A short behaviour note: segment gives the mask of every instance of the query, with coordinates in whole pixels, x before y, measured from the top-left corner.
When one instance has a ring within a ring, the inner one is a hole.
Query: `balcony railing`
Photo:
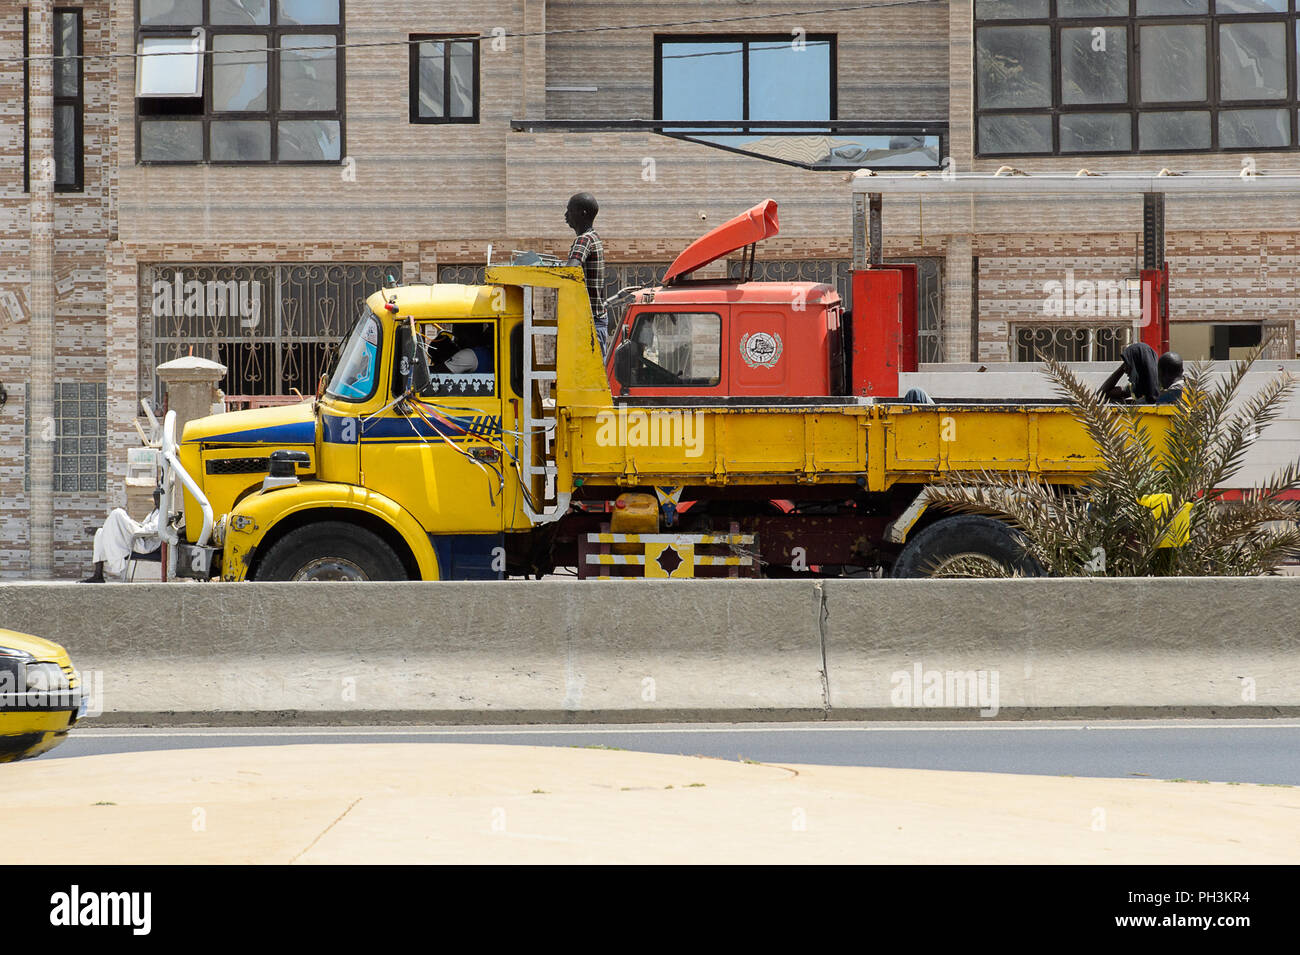
[[[947,152],[948,124],[943,121],[861,121],[839,120],[820,122],[790,121],[700,121],[551,119],[545,120],[512,120],[511,129],[518,132],[599,132],[620,133],[644,131],[700,144],[759,159],[811,170],[834,170],[859,169],[913,171],[939,169]]]

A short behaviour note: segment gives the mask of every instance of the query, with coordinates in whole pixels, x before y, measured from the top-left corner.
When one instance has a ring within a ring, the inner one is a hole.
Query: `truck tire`
[[[1045,576],[1041,566],[1023,550],[1021,534],[1004,522],[984,516],[967,514],[944,518],[925,528],[910,539],[896,560],[893,569],[893,576],[899,578],[945,577],[944,567],[956,558],[967,557],[998,564],[1003,569],[1000,574],[995,571],[988,576]]]
[[[290,532],[272,546],[259,563],[255,572],[255,579],[261,581],[391,581],[409,579],[402,563],[389,545],[372,532],[352,524],[338,521],[326,521],[307,525]]]

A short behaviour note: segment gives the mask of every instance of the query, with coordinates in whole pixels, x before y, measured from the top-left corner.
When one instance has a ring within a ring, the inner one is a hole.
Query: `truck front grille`
[[[243,457],[241,458],[220,458],[206,460],[206,474],[211,475],[226,475],[264,473],[269,472],[269,457]]]

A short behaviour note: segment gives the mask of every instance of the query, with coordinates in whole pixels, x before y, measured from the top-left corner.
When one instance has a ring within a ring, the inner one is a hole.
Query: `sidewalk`
[[[26,762],[0,766],[0,856],[6,864],[50,863],[685,862],[1074,863],[1296,863],[1300,855],[1293,833],[1300,797],[1297,788],[1134,779],[1112,780],[821,766],[780,766],[594,749],[446,744],[332,744],[161,751]]]

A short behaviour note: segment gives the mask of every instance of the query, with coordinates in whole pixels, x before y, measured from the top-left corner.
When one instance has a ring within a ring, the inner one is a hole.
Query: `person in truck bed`
[[[1136,342],[1126,346],[1121,353],[1122,363],[1101,386],[1098,393],[1101,397],[1111,401],[1130,401],[1141,404],[1155,403],[1159,394],[1156,353],[1148,344]],[[1128,385],[1121,387],[1117,386],[1120,377],[1127,377]]]

